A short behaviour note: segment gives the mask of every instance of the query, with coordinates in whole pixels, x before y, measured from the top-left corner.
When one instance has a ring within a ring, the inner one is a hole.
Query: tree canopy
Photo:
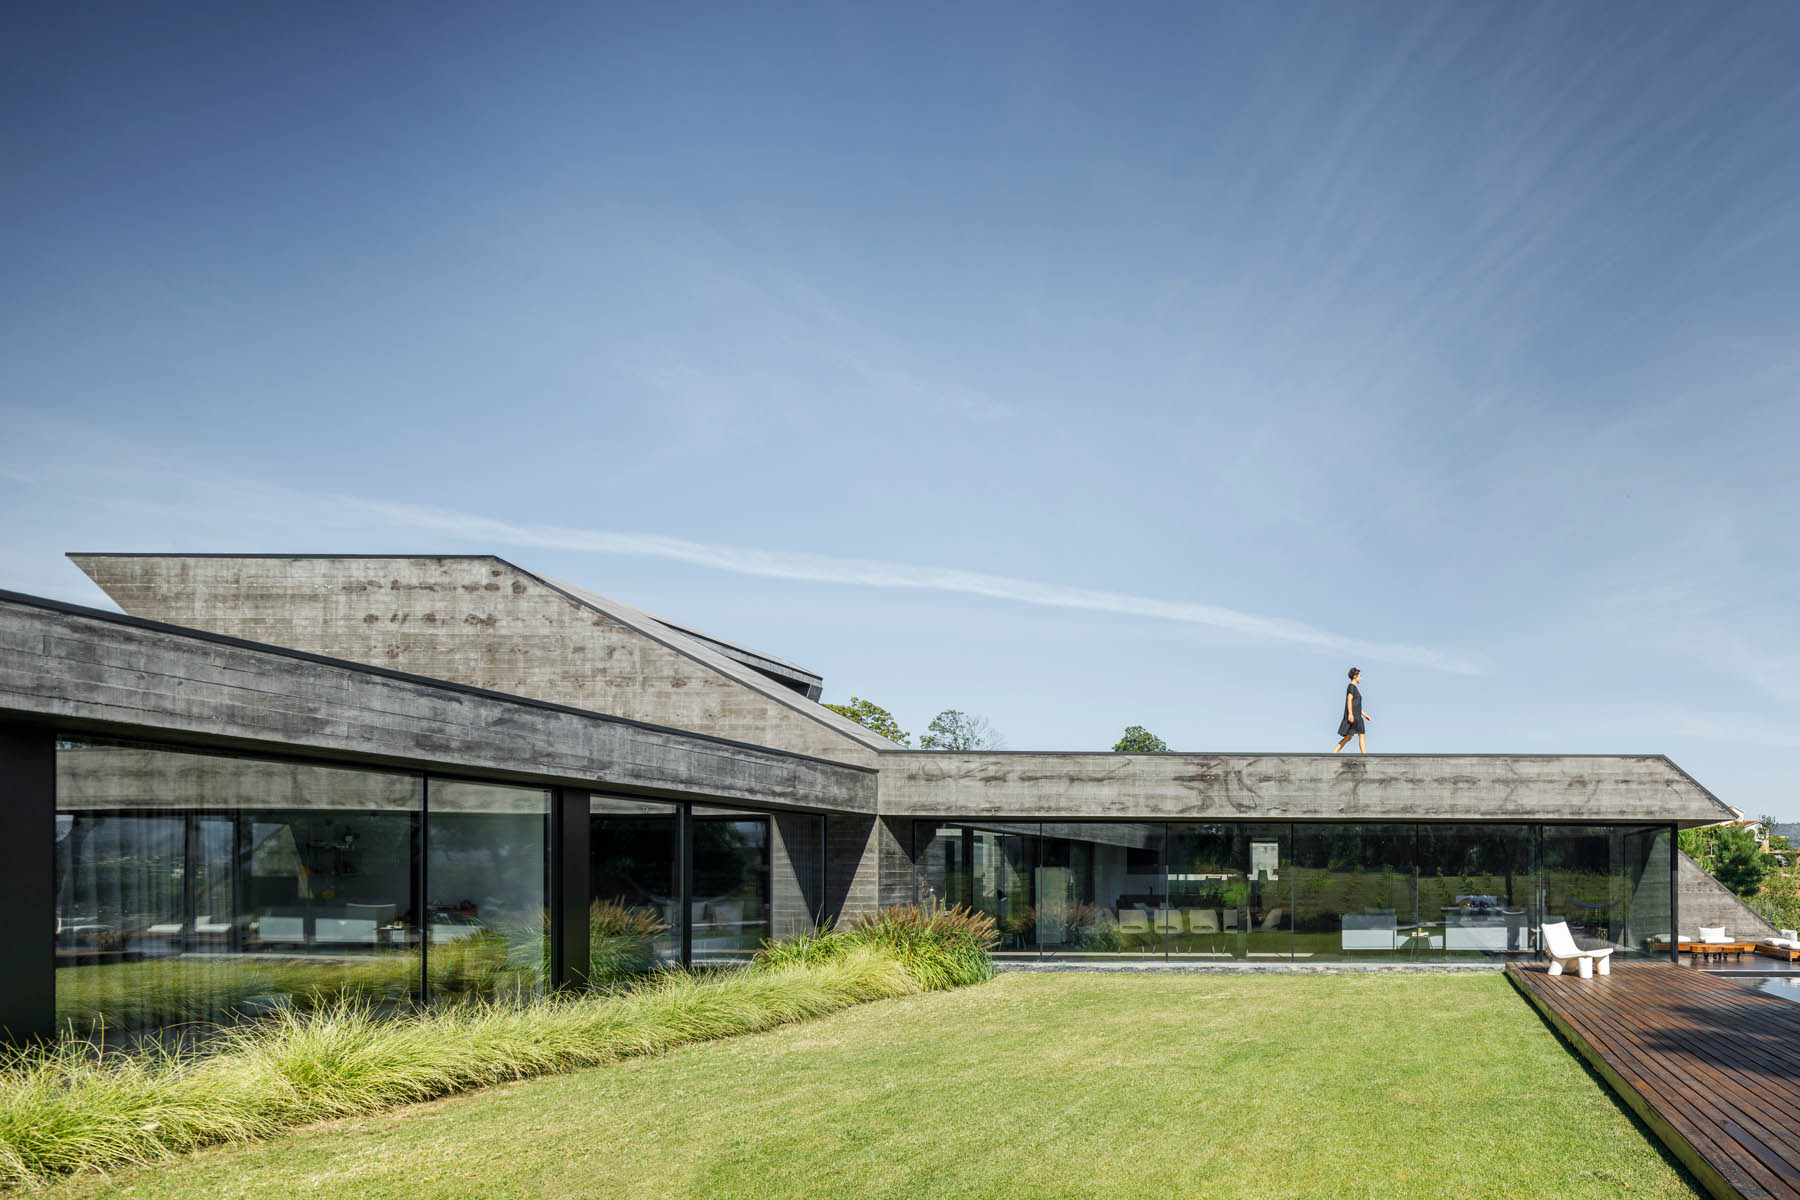
[[[911,735],[900,728],[896,720],[888,710],[867,700],[853,696],[848,704],[825,704],[824,706],[886,738],[904,746],[911,746]]]
[[[1165,741],[1142,726],[1133,724],[1125,729],[1121,738],[1113,747],[1114,752],[1146,753],[1169,753],[1170,748]]]
[[[1741,897],[1755,893],[1762,881],[1765,868],[1757,839],[1747,828],[1724,828],[1718,834],[1716,863],[1712,872],[1719,881]]]
[[[958,710],[946,710],[933,719],[920,742],[920,748],[930,750],[958,750],[999,749],[1004,747],[1004,739],[984,717],[966,714]]]

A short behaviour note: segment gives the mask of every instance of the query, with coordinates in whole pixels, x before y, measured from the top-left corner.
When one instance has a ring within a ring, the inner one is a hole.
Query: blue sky
[[[1188,750],[1327,750],[1347,666],[1363,665],[1377,751],[1664,752],[1737,807],[1799,820],[1800,206],[1800,10],[1783,4],[1300,5],[356,5],[8,6],[0,17],[0,393],[1,587],[104,605],[64,550],[490,552],[822,671],[829,699],[873,698],[915,732],[946,706],[985,714],[1015,748],[1106,748],[1133,722]]]

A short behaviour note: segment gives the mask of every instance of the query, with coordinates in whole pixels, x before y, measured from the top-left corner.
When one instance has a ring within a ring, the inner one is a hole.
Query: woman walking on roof
[[[1353,735],[1357,738],[1360,753],[1366,754],[1365,721],[1372,719],[1362,708],[1362,698],[1359,687],[1361,673],[1359,668],[1353,667],[1348,672],[1349,683],[1345,695],[1343,716],[1338,727],[1340,739],[1333,751],[1334,755],[1342,750]]]

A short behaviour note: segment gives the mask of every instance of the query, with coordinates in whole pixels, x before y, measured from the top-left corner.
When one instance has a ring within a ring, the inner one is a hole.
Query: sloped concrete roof
[[[553,580],[493,555],[321,555],[75,554],[68,556],[131,615],[589,709],[867,766],[894,743],[824,707],[793,686],[818,677],[782,660],[689,632],[591,590]]]

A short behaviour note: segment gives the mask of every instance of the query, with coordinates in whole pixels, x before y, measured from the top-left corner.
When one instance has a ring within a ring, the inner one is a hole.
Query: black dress
[[[1366,731],[1362,708],[1362,699],[1359,688],[1354,684],[1349,684],[1346,693],[1350,700],[1350,705],[1353,716],[1341,718],[1338,729],[1338,737],[1347,737],[1352,734],[1364,734]]]

